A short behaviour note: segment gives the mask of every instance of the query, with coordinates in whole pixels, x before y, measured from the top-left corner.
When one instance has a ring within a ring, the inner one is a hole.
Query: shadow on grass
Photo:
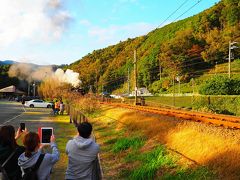
[[[232,149],[218,154],[210,159],[206,162],[204,163],[210,168],[215,170],[219,176],[220,179],[240,179],[240,151]]]

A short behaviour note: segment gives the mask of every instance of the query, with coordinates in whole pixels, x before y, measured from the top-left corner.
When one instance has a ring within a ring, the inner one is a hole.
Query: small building
[[[153,96],[148,90],[147,88],[143,87],[142,88],[138,88],[137,93],[138,96]],[[135,96],[135,91],[131,91],[133,92],[129,95],[131,96]]]
[[[0,97],[15,97],[20,95],[24,95],[26,93],[24,92],[19,90],[13,85],[11,86],[10,86],[0,89]]]

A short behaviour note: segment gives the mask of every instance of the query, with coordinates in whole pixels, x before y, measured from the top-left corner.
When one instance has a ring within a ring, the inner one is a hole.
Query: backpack
[[[38,180],[37,173],[37,171],[45,155],[46,154],[40,154],[40,155],[36,163],[36,164],[31,167],[24,169],[23,168],[24,174],[22,178],[24,180]]]
[[[15,154],[16,150],[15,149],[5,161],[3,164],[0,164],[0,180],[9,180],[9,178],[6,171],[4,167],[7,163],[13,156]]]
[[[0,166],[0,180],[9,180],[9,179],[4,167]]]

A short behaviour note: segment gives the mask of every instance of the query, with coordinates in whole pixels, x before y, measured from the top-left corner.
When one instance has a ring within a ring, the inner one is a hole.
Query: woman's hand
[[[15,138],[16,140],[21,137],[22,134],[24,134],[28,133],[28,131],[26,127],[25,130],[21,131],[21,129],[19,127],[16,133]]]
[[[21,135],[23,133],[20,129],[19,127],[16,133],[15,137],[16,141]]]
[[[53,143],[55,142],[55,136],[53,134],[50,139],[50,142]]]

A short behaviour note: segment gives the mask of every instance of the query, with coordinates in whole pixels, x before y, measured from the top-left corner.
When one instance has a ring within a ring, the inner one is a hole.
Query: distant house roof
[[[14,93],[19,94],[23,94],[26,93],[17,89],[16,88],[13,84],[12,86],[10,86],[0,89],[0,93]]]

